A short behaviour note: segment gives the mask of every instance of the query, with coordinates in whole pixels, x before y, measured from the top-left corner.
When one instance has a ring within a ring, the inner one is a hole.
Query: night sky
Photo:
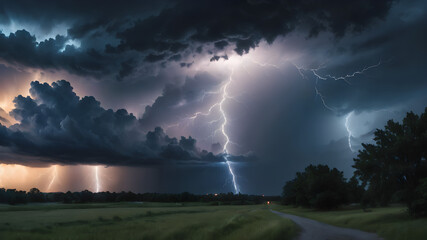
[[[90,190],[95,191],[174,192],[188,191],[195,193],[236,192],[260,194],[280,194],[283,184],[310,164],[325,164],[343,171],[346,177],[352,177],[353,159],[363,143],[371,142],[374,129],[383,127],[388,119],[400,121],[408,111],[421,112],[427,105],[427,2],[422,0],[379,0],[339,1],[293,0],[135,1],[15,1],[0,2],[0,187],[28,190],[32,186],[44,191]]]

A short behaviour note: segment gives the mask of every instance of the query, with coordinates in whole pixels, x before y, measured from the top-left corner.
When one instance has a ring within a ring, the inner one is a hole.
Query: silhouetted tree
[[[420,180],[420,185],[417,187],[416,192],[418,196],[411,204],[409,208],[410,215],[411,214],[415,216],[427,216],[427,178],[425,178]]]
[[[365,187],[362,183],[361,185],[359,181],[356,177],[357,176],[354,176],[350,178],[347,184],[347,188],[348,198],[349,203],[361,203],[361,201],[365,192]]]
[[[35,188],[33,188],[27,193],[28,197],[28,201],[31,202],[43,202],[45,201],[45,197],[44,197],[43,193],[41,193],[39,189]]]
[[[26,191],[17,191],[14,189],[7,189],[5,193],[6,198],[6,202],[12,205],[26,203],[27,201]]]
[[[297,205],[297,189],[295,185],[296,183],[296,179],[294,179],[287,182],[286,183],[283,188],[282,201],[283,204],[288,205]]]
[[[320,209],[331,209],[348,202],[347,195],[347,184],[342,172],[337,170],[336,168],[331,169],[326,165],[309,165],[304,172],[298,172],[295,179],[287,182],[283,188],[283,203],[288,204],[292,204],[296,206],[312,207]]]
[[[393,199],[401,200],[407,203],[411,213],[412,205],[419,199],[423,198],[422,190],[419,190],[420,180],[427,177],[427,107],[424,112],[419,116],[410,111],[400,124],[389,119],[384,129],[377,129],[374,134],[374,144],[362,144],[363,148],[354,160],[355,175],[368,187],[366,194],[364,197],[366,202],[373,204],[387,205]]]

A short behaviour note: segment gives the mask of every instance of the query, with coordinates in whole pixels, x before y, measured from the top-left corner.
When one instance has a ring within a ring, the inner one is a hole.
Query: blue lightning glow
[[[349,127],[349,120],[353,113],[353,111],[351,112],[346,116],[345,121],[345,127],[348,133],[348,143],[349,147],[352,152],[355,152],[352,147],[351,139],[352,137],[352,133]]]
[[[64,52],[66,50],[67,46],[73,46],[75,48],[80,48],[81,44],[81,42],[77,40],[74,39],[70,39],[66,41],[64,45],[59,51],[60,52]]]
[[[316,79],[315,92],[317,96],[319,96],[323,106],[327,109],[333,112],[337,112],[337,109],[327,104],[326,97],[318,90],[317,85],[317,80],[321,80],[325,81],[329,80],[340,81],[344,81],[350,85],[349,79],[356,77],[358,75],[364,74],[368,70],[379,67],[381,64],[381,59],[377,64],[371,65],[363,68],[352,73],[341,76],[334,76],[329,74],[324,76],[321,75],[317,72],[324,67],[321,66],[317,68],[311,69],[305,69],[296,65],[292,63],[297,69],[300,75],[303,79],[307,79],[307,78],[304,72],[310,72],[314,75]],[[349,123],[350,119],[353,114],[352,110],[345,118],[345,122],[344,124],[348,135],[347,139],[349,148],[352,152],[356,152],[353,148],[351,140],[353,136],[350,128]],[[266,63],[261,63],[251,59],[252,62],[262,67],[268,66],[273,67],[279,69],[277,65]]]
[[[337,109],[327,104],[325,96],[318,90],[317,85],[317,80],[321,80],[325,81],[330,80],[339,81],[343,81],[350,85],[351,85],[349,79],[356,77],[357,75],[361,75],[370,70],[378,67],[382,64],[381,59],[378,63],[373,65],[367,66],[360,70],[358,70],[350,74],[348,74],[341,76],[334,76],[329,74],[324,76],[323,76],[317,72],[325,67],[321,66],[317,68],[306,69],[302,67],[300,67],[295,64],[292,64],[298,69],[299,73],[303,79],[307,79],[307,78],[304,72],[310,72],[315,76],[316,80],[315,92],[317,96],[319,96],[320,99],[324,107],[329,110],[333,112],[337,112]]]

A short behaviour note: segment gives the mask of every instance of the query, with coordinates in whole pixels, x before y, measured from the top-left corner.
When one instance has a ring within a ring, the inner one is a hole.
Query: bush
[[[408,207],[408,211],[412,216],[419,217],[423,217],[427,216],[427,178],[424,178],[420,180],[420,184],[417,188],[416,191],[417,199],[411,203]]]
[[[338,207],[340,205],[348,202],[348,188],[347,183],[342,173],[335,168],[331,169],[326,165],[316,165],[318,166],[309,165],[304,172],[298,172],[296,178],[287,182],[283,188],[282,202],[283,204],[308,207],[312,207],[320,209],[329,209]]]

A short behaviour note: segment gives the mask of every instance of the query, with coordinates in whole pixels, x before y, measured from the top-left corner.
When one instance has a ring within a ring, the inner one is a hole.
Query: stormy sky
[[[427,105],[427,3],[421,0],[299,1],[248,0],[222,1],[129,1],[125,3],[114,1],[15,1],[0,2],[0,187],[28,188],[29,182],[44,191],[95,190],[92,167],[98,169],[100,190],[147,192],[237,192],[263,194],[279,194],[284,183],[309,164],[326,164],[344,171],[346,177],[351,177],[353,160],[362,143],[371,141],[374,129],[383,127],[388,119],[400,121],[407,111],[422,112]]]

